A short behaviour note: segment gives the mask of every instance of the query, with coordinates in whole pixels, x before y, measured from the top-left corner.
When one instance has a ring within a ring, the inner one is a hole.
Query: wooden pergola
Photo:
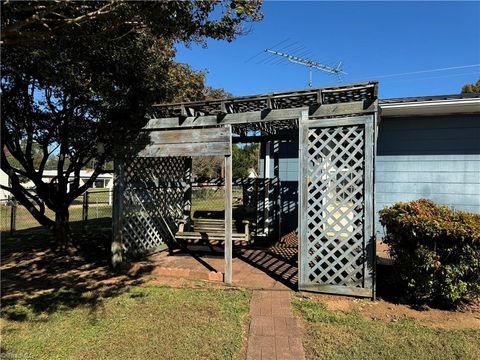
[[[128,133],[128,144],[120,142],[116,148],[113,229],[114,235],[112,247],[114,265],[122,262],[125,258],[146,255],[163,249],[174,239],[179,227],[179,219],[191,217],[192,156],[223,156],[225,164],[224,184],[225,188],[225,282],[232,283],[232,143],[238,142],[271,144],[286,141],[298,142],[299,175],[298,218],[299,260],[299,289],[364,296],[374,296],[374,163],[378,118],[377,82],[357,84],[209,101],[154,105],[151,118],[144,127]],[[264,163],[264,177],[269,177],[270,146],[265,146]],[[279,178],[278,154],[273,154],[274,177]]]

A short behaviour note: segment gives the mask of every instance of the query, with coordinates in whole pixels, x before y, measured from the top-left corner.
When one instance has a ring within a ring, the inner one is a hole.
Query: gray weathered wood
[[[147,255],[165,248],[175,240],[176,225],[175,220],[183,217],[185,210],[185,193],[189,188],[188,179],[190,174],[185,171],[187,159],[183,157],[157,158],[137,158],[124,160],[124,170],[121,176],[125,186],[116,188],[122,190],[117,197],[116,201],[121,202],[121,211],[122,247],[127,257],[132,258]],[[176,186],[171,186],[173,182]]]
[[[114,269],[117,269],[124,260],[123,257],[123,212],[122,205],[123,203],[122,198],[125,185],[124,172],[124,164],[123,159],[115,159],[114,164],[114,180],[113,178],[114,186],[113,202],[112,217],[112,234],[113,234],[111,247],[112,259],[112,265]]]
[[[185,168],[184,168],[186,184],[184,192],[184,208],[183,215],[184,219],[191,219],[192,201],[192,165],[193,161],[191,156],[185,159]]]
[[[259,136],[251,135],[253,136],[236,136],[232,138],[232,143],[258,143],[277,140],[288,141],[292,142],[297,140],[298,134],[292,131],[292,132],[271,135]]]
[[[365,150],[364,161],[365,165],[364,176],[364,228],[365,250],[364,273],[364,288],[372,290],[371,294],[372,298],[375,298],[375,291],[374,276],[375,272],[374,263],[376,255],[375,252],[375,242],[374,220],[375,218],[374,185],[375,143],[375,134],[376,120],[374,115],[370,115],[370,119],[365,125]]]
[[[299,267],[300,271],[299,288],[305,290],[374,297],[374,236],[373,181],[375,146],[375,115],[368,115],[329,119],[307,120],[300,121],[300,130],[299,231],[300,238]]]
[[[311,88],[297,90],[253,95],[241,96],[218,100],[207,100],[184,102],[161,104],[154,104],[153,106],[157,108],[167,108],[184,106],[196,108],[207,105],[227,103],[235,104],[243,102],[247,100],[250,101],[264,101],[268,99],[279,99],[288,98],[305,95],[316,95],[319,93],[341,93],[345,91],[359,90],[364,91],[369,88],[375,91],[378,83],[374,81],[372,82],[364,82],[331,87]]]
[[[308,193],[307,162],[302,160],[298,162],[299,166],[299,177],[298,182],[299,186],[298,195],[298,203],[299,201],[298,210],[298,235],[299,249],[298,254],[299,274],[298,276],[299,280],[298,285],[301,290],[308,281],[308,275],[306,259],[304,255],[308,251],[307,240],[308,242],[307,233],[306,213],[307,209]],[[308,125],[308,112],[303,112],[299,122],[299,159],[303,159],[307,157]]]
[[[264,184],[264,197],[263,201],[264,207],[264,227],[263,232],[264,230],[264,235],[268,235],[272,225],[270,222],[271,219],[270,214],[270,182],[271,184],[270,175],[271,149],[271,143],[266,141],[265,146],[264,169],[264,173],[265,179],[269,179]]]
[[[225,281],[227,284],[231,284],[233,279],[232,278],[232,156],[228,154],[225,158]],[[231,142],[230,144],[230,150],[231,148]]]
[[[220,156],[230,154],[229,143],[227,142],[208,142],[210,143],[170,144],[162,144],[148,145],[137,153],[139,157],[161,157],[184,156]]]
[[[222,156],[229,153],[229,146],[231,134],[230,130],[224,126],[207,128],[185,129],[142,131],[131,140],[131,137],[127,137],[129,143],[122,144],[121,138],[116,146],[116,152],[118,157],[122,156],[155,157],[188,156]]]
[[[279,156],[280,148],[280,144],[278,140],[273,142],[274,162],[274,174],[275,182],[274,199],[273,204],[274,202],[274,217],[273,215],[274,223],[274,232],[276,239],[280,240],[281,234],[281,193],[280,170]]]
[[[344,126],[364,124],[371,121],[372,115],[361,115],[359,116],[348,116],[336,118],[328,119],[315,119],[311,117],[309,118],[308,125],[310,127],[323,128],[321,127]]]
[[[188,129],[158,130],[143,132],[138,136],[141,143],[146,141],[150,144],[183,144],[217,142],[228,142],[230,139],[230,133],[228,128],[222,127]]]
[[[113,216],[124,220],[119,227],[124,235],[123,248],[139,253],[164,246],[169,240],[175,238],[179,218],[183,222],[189,211],[187,188],[191,182],[188,177],[185,159],[192,156],[204,156],[221,155],[225,157],[225,222],[223,232],[214,221],[200,222],[194,231],[181,231],[185,239],[195,239],[207,235],[212,239],[225,239],[225,283],[232,283],[232,243],[242,238],[232,230],[232,174],[231,137],[232,129],[246,139],[253,130],[261,132],[263,141],[278,141],[285,130],[299,128],[300,169],[299,174],[299,289],[363,295],[372,292],[374,280],[367,267],[373,265],[367,248],[373,241],[373,221],[370,217],[373,210],[373,168],[375,137],[374,119],[377,109],[375,93],[376,83],[327,89],[309,90],[264,96],[164,106],[160,106],[157,114],[168,114],[177,116],[151,120],[138,133],[132,132],[124,137],[130,143],[118,146],[118,159],[135,157],[135,166],[128,162],[128,191],[118,194],[129,209]],[[269,180],[265,180],[265,220],[269,219]],[[275,178],[279,178],[279,159],[275,157]],[[155,160],[164,168],[151,166]]]
[[[354,102],[339,104],[324,104],[319,106],[268,110],[220,115],[210,115],[198,117],[188,117],[183,120],[175,117],[171,118],[165,118],[151,119],[143,129],[162,129],[183,128],[209,126],[245,124],[298,119],[304,110],[309,110],[309,114],[312,118],[326,116],[338,116],[363,113],[368,114],[374,112],[376,105],[362,101],[356,101]]]
[[[329,294],[346,295],[350,296],[367,297],[367,298],[372,297],[372,290],[368,288],[363,288],[357,287],[359,288],[352,287],[331,285],[309,284],[304,284],[301,289],[305,291],[319,292]]]

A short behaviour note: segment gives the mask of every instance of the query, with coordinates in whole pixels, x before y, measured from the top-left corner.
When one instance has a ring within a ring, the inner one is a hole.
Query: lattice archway
[[[277,141],[298,128],[300,153],[299,190],[299,289],[353,295],[374,296],[374,230],[373,174],[378,106],[376,81],[335,87],[209,101],[156,105],[151,113],[153,117],[141,131],[133,146],[122,144],[120,148],[128,147],[127,154],[141,158],[172,158],[204,155],[225,156],[225,221],[225,239],[226,281],[231,283],[231,199],[231,157],[232,131],[244,140]],[[113,265],[123,262],[123,250],[142,253],[166,244],[171,236],[172,225],[166,226],[141,247],[124,238],[140,239],[153,228],[169,222],[171,218],[179,215],[181,207],[191,206],[179,195],[189,189],[180,179],[188,180],[177,174],[168,193],[157,194],[163,183],[169,183],[167,174],[158,173],[153,180],[127,181],[128,176],[136,177],[134,173],[125,173],[125,167],[144,169],[143,160],[122,161],[121,155],[116,158],[116,176],[114,214]],[[162,160],[148,160],[155,171],[162,169]],[[161,210],[147,204],[156,202],[169,205]],[[141,192],[150,188],[148,196]],[[186,165],[179,160],[179,169]]]
[[[161,130],[143,130],[133,137],[132,144],[124,144],[115,161],[115,185],[113,223],[114,238],[112,243],[113,265],[118,265],[126,258],[136,258],[154,253],[167,248],[171,250],[176,241],[176,235],[180,223],[190,218],[192,205],[192,157],[203,156],[220,156],[224,158],[225,180],[224,212],[225,222],[225,281],[230,284],[232,280],[232,171],[231,148],[231,128],[228,124],[197,129]]]

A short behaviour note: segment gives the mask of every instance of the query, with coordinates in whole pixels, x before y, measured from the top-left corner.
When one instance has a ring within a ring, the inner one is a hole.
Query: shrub
[[[480,215],[454,210],[446,206],[441,206],[429,200],[422,199],[415,201],[396,204],[380,211],[380,221],[386,228],[387,235],[384,241],[389,246],[391,256],[398,269],[400,278],[409,296],[416,301],[454,307],[479,295],[480,291]]]

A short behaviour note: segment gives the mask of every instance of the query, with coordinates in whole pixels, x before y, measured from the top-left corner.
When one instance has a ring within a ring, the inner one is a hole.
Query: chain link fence
[[[112,214],[113,190],[104,188],[92,188],[73,201],[69,209],[69,219],[72,229],[81,230],[96,227],[106,228],[111,226]],[[222,183],[207,181],[192,183],[191,201],[192,205],[191,212],[192,219],[210,218],[224,219],[225,188]],[[257,179],[243,179],[243,181],[234,181],[232,188],[232,195],[233,215],[235,220],[249,220],[256,228],[257,219],[262,210],[257,209],[259,201],[259,188]],[[25,207],[13,199],[0,200],[0,231],[4,234],[27,233],[44,229]],[[47,217],[54,220],[56,215],[48,207],[45,211]]]
[[[82,196],[74,200],[69,208],[69,219],[70,223],[73,228],[84,228],[94,224],[96,225],[111,226],[113,193],[112,189],[100,188],[93,188],[84,193]],[[13,199],[0,200],[0,232],[14,234],[18,232],[29,232],[44,229],[25,207]],[[46,207],[45,214],[50,219],[55,220],[55,213]]]
[[[192,183],[191,206],[191,216],[192,220],[201,219],[224,219],[225,215],[225,189],[222,179],[208,179],[204,181],[196,181]],[[233,218],[234,222],[241,225],[243,220],[249,220],[250,224],[255,227],[256,221],[256,196],[255,191],[256,189],[255,180],[251,179],[234,179],[232,186],[232,202]]]
[[[199,184],[192,187],[192,209],[191,213],[193,219],[200,218],[224,218],[225,191],[224,186],[214,186],[206,184]]]

